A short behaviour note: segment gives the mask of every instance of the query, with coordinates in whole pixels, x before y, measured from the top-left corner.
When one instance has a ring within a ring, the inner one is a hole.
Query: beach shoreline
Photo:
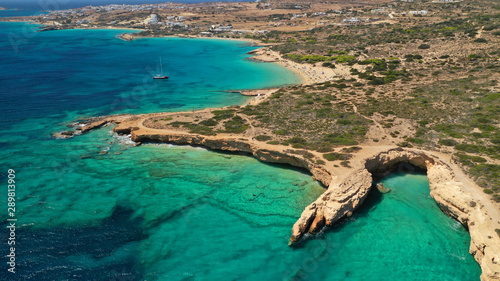
[[[265,44],[259,40],[247,38],[231,38],[209,37],[197,35],[188,35],[180,34],[164,36],[135,36],[130,33],[125,33],[115,36],[125,41],[130,41],[143,38],[172,38],[195,39],[218,40],[227,40],[232,41],[245,42],[251,45],[259,48],[248,53],[252,55],[251,59],[261,62],[270,63],[275,63],[295,73],[301,80],[300,85],[309,85],[327,82],[337,78],[346,78],[350,77],[349,69],[345,66],[339,65],[334,69],[327,67],[321,66],[320,63],[310,64],[294,62],[286,58],[278,52],[274,51],[269,48],[270,44]],[[138,31],[138,33],[147,29],[120,27],[102,26],[96,26],[94,27],[79,27],[70,29],[87,30],[111,30]],[[45,31],[44,28],[47,28],[47,25],[36,21],[26,21],[25,19],[11,18],[4,18],[0,21],[11,22],[23,22],[40,25],[40,31]],[[46,31],[65,30],[70,28],[64,28],[62,29],[49,29]]]
[[[194,39],[217,40],[227,40],[231,41],[246,42],[252,46],[261,47],[248,53],[252,55],[251,59],[261,62],[270,63],[275,63],[290,70],[300,77],[302,85],[310,85],[318,83],[323,83],[338,78],[345,78],[350,77],[348,69],[340,65],[335,69],[321,66],[319,63],[313,64],[297,63],[286,58],[278,52],[274,51],[269,48],[270,44],[265,44],[259,40],[247,38],[231,38],[209,37],[197,35],[188,35],[180,34],[164,36],[135,36],[130,33],[117,34],[117,38],[127,41],[144,38],[173,38]],[[72,28],[70,29],[89,30],[107,30],[111,29],[115,30],[134,31],[145,31],[146,29],[120,27],[102,26],[86,27]],[[12,22],[25,22],[31,24],[39,24],[42,32],[46,25],[35,21],[26,21],[25,19],[5,18],[1,21]],[[62,29],[51,29],[47,31],[64,30],[69,28]]]

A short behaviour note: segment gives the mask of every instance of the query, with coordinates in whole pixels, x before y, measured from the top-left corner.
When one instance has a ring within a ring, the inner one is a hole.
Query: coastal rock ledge
[[[471,180],[463,172],[457,165],[451,163],[449,155],[434,152],[395,147],[380,146],[365,146],[362,154],[351,161],[353,168],[340,171],[331,164],[316,164],[321,154],[311,151],[310,160],[287,146],[271,145],[257,141],[250,137],[242,138],[242,136],[221,134],[216,136],[207,136],[176,130],[147,128],[143,123],[150,117],[163,118],[169,115],[161,114],[129,115],[125,114],[94,118],[76,124],[74,136],[112,123],[117,125],[113,130],[119,134],[130,134],[134,142],[157,142],[203,146],[216,150],[246,152],[265,162],[283,163],[309,170],[314,178],[329,187],[317,200],[305,208],[300,217],[293,227],[289,245],[297,244],[306,233],[315,234],[325,227],[334,226],[336,222],[353,214],[354,210],[362,204],[373,185],[373,177],[379,178],[398,168],[410,167],[406,163],[426,170],[430,185],[430,194],[439,205],[443,212],[456,219],[469,230],[471,238],[470,252],[482,268],[481,280],[500,280],[500,211],[497,205]],[[65,137],[70,137],[67,132]]]
[[[396,169],[400,163],[408,163],[426,170],[430,185],[430,194],[439,205],[443,212],[462,223],[469,230],[471,238],[470,252],[481,267],[482,271],[481,280],[500,280],[500,238],[495,230],[499,223],[498,210],[494,206],[485,206],[482,202],[488,198],[478,198],[484,194],[474,194],[475,189],[468,185],[473,184],[462,178],[458,178],[454,170],[438,158],[430,153],[414,150],[397,148],[385,151],[366,159],[363,167],[355,170],[340,182],[332,181],[324,194],[314,202],[306,207],[298,221],[294,224],[289,244],[292,245],[298,242],[305,233],[315,234],[324,227],[332,226],[340,219],[351,216],[354,210],[362,204],[372,186],[372,175],[380,176]]]

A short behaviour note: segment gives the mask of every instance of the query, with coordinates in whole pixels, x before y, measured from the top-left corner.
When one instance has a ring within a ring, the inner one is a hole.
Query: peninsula
[[[29,18],[44,25],[44,29],[91,28],[140,28],[142,32],[124,35],[128,41],[143,36],[177,36],[230,38],[250,40],[264,46],[253,52],[254,59],[270,63],[279,63],[301,75],[304,82],[300,85],[243,93],[253,97],[246,105],[187,112],[105,116],[80,120],[72,131],[56,133],[56,137],[69,137],[109,124],[116,124],[115,132],[131,136],[136,143],[153,142],[199,145],[218,150],[246,152],[263,161],[288,164],[308,169],[315,178],[328,188],[323,195],[307,207],[293,227],[289,245],[299,244],[305,233],[316,233],[324,227],[334,225],[338,220],[350,216],[366,197],[374,181],[400,165],[413,165],[426,170],[430,182],[431,194],[444,212],[460,221],[471,232],[470,252],[482,268],[481,280],[500,280],[500,138],[498,117],[500,105],[500,8],[495,0],[479,0],[458,2],[376,1],[320,3],[297,1],[274,1],[251,3],[160,4],[150,5],[113,5],[52,12],[46,15]]]

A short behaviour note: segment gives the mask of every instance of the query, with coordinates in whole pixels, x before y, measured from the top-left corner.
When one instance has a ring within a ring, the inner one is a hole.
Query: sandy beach
[[[265,62],[272,62],[277,63],[286,68],[289,69],[301,77],[303,85],[310,85],[325,82],[340,78],[350,78],[349,66],[346,66],[337,64],[335,68],[323,67],[321,62],[313,64],[297,63],[283,57],[280,53],[271,50],[267,46],[250,53],[255,55],[253,59]]]

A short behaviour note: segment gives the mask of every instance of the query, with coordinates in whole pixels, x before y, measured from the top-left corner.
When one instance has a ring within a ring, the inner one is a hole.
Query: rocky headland
[[[497,232],[500,227],[500,211],[475,183],[471,180],[445,155],[435,152],[389,146],[366,146],[359,152],[355,154],[351,162],[353,167],[340,167],[327,163],[323,163],[316,161],[322,156],[314,151],[307,151],[279,145],[270,145],[250,137],[234,134],[201,135],[176,129],[156,129],[146,125],[151,118],[165,118],[176,113],[158,113],[139,115],[116,115],[89,119],[75,124],[75,131],[68,131],[63,133],[64,138],[79,134],[110,124],[116,124],[113,131],[131,136],[132,140],[139,144],[144,142],[169,143],[206,147],[215,150],[249,153],[263,162],[283,163],[309,170],[313,177],[328,188],[316,201],[307,206],[293,227],[289,245],[300,243],[306,233],[314,234],[326,227],[332,227],[340,220],[350,216],[363,202],[374,185],[374,178],[378,179],[402,165],[412,165],[426,170],[430,184],[430,194],[446,214],[456,219],[469,230],[471,238],[470,252],[482,268],[481,280],[500,280],[500,236]]]

